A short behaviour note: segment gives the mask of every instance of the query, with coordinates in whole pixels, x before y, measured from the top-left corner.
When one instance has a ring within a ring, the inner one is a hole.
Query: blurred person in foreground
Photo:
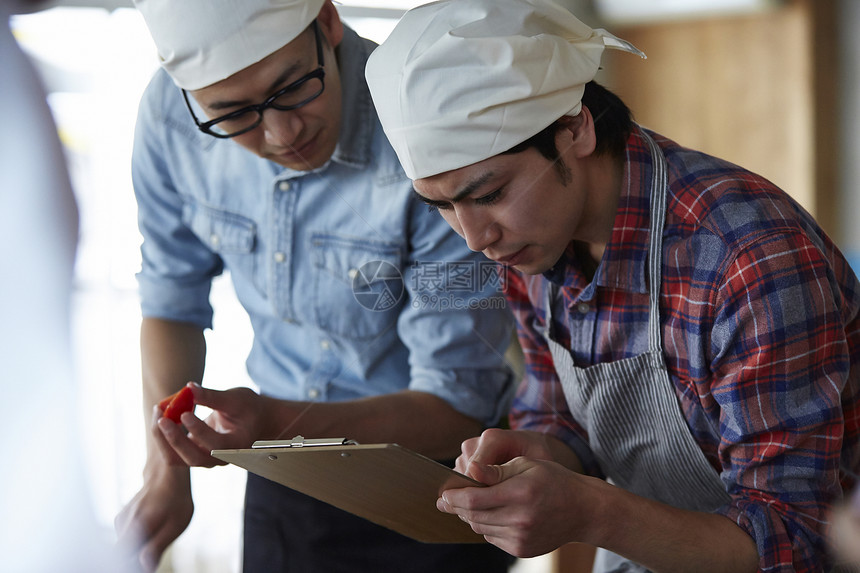
[[[832,539],[835,552],[860,571],[860,488],[855,488],[854,493],[834,510],[833,521],[833,534]]]
[[[95,516],[86,473],[83,440],[78,415],[78,391],[71,352],[70,309],[74,263],[78,236],[78,213],[61,145],[45,97],[45,91],[29,59],[21,50],[9,29],[10,16],[36,10],[41,3],[0,0],[0,73],[4,81],[0,91],[0,121],[4,127],[0,139],[0,259],[5,267],[0,289],[0,372],[4,409],[0,431],[3,470],[0,481],[0,570],[31,573],[123,571],[112,549],[110,531],[100,525]]]
[[[451,284],[454,270],[475,273],[497,266],[466,247],[455,233],[407,191],[412,187],[380,127],[364,79],[365,60],[375,46],[343,24],[331,0],[141,0],[136,3],[154,39],[162,66],[143,95],[137,123],[132,166],[143,244],[139,280],[143,317],[141,340],[145,407],[152,410],[143,487],[116,519],[119,535],[141,535],[140,560],[148,570],[156,566],[164,549],[188,526],[193,510],[189,466],[216,466],[211,450],[249,447],[259,439],[345,437],[364,443],[393,442],[453,465],[461,441],[496,423],[508,407],[513,375],[503,358],[514,327],[499,286],[491,281]],[[249,473],[245,497],[243,571],[505,571],[512,558],[491,545],[425,545]],[[202,381],[206,351],[204,330],[212,327],[211,281],[228,270],[239,300],[250,317],[255,339],[246,366],[260,393],[244,387],[219,392],[193,383],[195,402],[215,410],[205,421],[185,412],[179,425],[160,415],[156,403],[190,381]]]
[[[632,46],[605,31],[591,29],[561,7],[543,0],[459,0],[434,3],[410,10],[369,60],[366,75],[383,126],[419,196],[465,239],[470,248],[506,265],[505,292],[517,319],[528,372],[512,407],[512,431],[490,430],[465,442],[455,467],[490,487],[449,490],[440,495],[439,510],[459,515],[488,540],[516,556],[540,555],[571,541],[598,546],[595,571],[827,571],[834,565],[826,544],[829,510],[853,484],[860,465],[860,367],[860,284],[840,252],[807,212],[774,184],[735,165],[682,146],[633,122],[629,110],[618,97],[593,81],[605,46],[643,55]]]

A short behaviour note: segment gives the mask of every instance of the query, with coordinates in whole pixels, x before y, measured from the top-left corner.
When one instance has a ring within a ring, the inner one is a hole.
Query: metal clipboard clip
[[[288,440],[259,440],[254,442],[250,448],[254,449],[287,448],[295,448],[325,446],[359,445],[357,441],[344,438],[321,438],[307,439],[300,435]]]

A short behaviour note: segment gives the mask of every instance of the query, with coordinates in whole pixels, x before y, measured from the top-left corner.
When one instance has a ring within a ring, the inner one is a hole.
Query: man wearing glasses
[[[343,25],[330,0],[182,0],[139,0],[137,4],[155,41],[163,66],[142,98],[135,140],[132,172],[139,208],[143,263],[139,276],[143,315],[141,338],[145,403],[153,409],[143,487],[116,519],[120,539],[141,533],[140,561],[148,571],[156,566],[164,549],[186,528],[193,511],[188,466],[215,466],[209,450],[250,446],[257,439],[340,436],[363,442],[396,442],[436,459],[454,459],[462,440],[495,423],[507,406],[513,377],[503,358],[513,325],[483,257],[467,250],[458,236],[407,192],[411,186],[380,128],[364,79],[364,63],[374,46]],[[246,493],[244,571],[503,571],[512,558],[488,545],[423,545],[250,474]],[[229,269],[238,297],[250,316],[256,338],[246,365],[261,394],[242,387],[221,392],[193,385],[195,401],[214,410],[205,421],[185,412],[179,425],[161,416],[155,404],[190,381],[202,380],[205,352],[204,329],[211,327],[212,311],[208,301],[211,279]]]

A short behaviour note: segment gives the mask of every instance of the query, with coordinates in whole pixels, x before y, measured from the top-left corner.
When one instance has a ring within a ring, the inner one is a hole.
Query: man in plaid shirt
[[[571,541],[599,546],[596,571],[825,571],[834,567],[827,540],[831,508],[853,484],[860,465],[860,317],[860,284],[839,251],[807,212],[772,183],[735,165],[683,147],[636,124],[621,99],[592,81],[605,46],[640,54],[634,47],[602,30],[591,30],[563,9],[540,0],[461,0],[431,4],[408,12],[386,42],[370,58],[366,74],[384,128],[419,195],[477,250],[506,266],[505,293],[517,318],[527,371],[510,416],[514,431],[490,430],[464,443],[457,469],[490,486],[444,491],[438,509],[457,514],[488,540],[518,557],[542,554]]]

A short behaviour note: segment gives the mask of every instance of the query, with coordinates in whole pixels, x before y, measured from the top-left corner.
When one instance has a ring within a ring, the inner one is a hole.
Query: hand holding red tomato
[[[175,395],[167,397],[159,403],[154,429],[158,434],[164,453],[174,466],[180,464],[198,467],[211,467],[226,463],[211,456],[210,451],[216,449],[236,449],[250,447],[253,441],[262,437],[263,413],[261,407],[261,397],[249,388],[238,388],[222,391],[202,387],[195,383],[189,383]],[[212,411],[203,421],[192,412],[196,404],[208,408]],[[186,411],[191,413],[183,416]]]

